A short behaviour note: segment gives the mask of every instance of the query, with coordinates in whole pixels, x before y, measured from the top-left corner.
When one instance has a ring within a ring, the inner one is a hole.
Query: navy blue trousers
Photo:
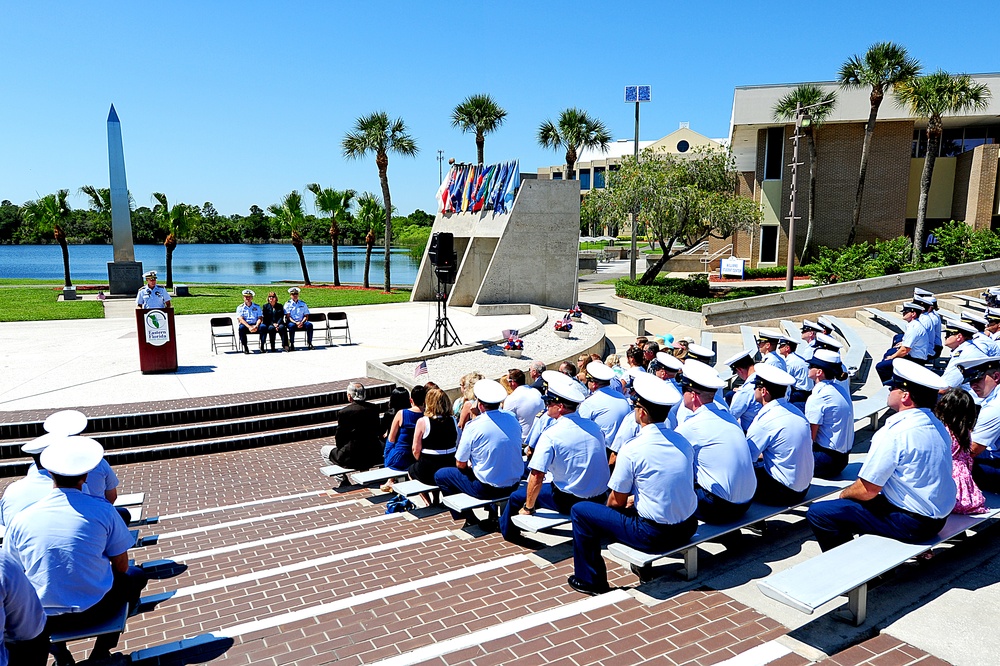
[[[697,485],[695,491],[698,498],[698,507],[695,515],[700,520],[707,523],[720,525],[734,522],[740,519],[746,512],[752,503],[752,500],[741,504],[737,504],[721,498]]]
[[[518,488],[518,483],[508,487],[496,487],[479,481],[474,475],[471,468],[461,469],[454,467],[439,469],[434,476],[435,484],[439,487],[442,496],[445,496],[462,493],[481,499],[494,499],[507,497]],[[467,520],[475,520],[474,514],[470,511],[459,513],[451,510],[452,517],[456,520],[464,516]]]
[[[297,331],[301,330],[305,331],[307,343],[307,345],[312,344],[313,334],[313,323],[306,321],[301,329],[297,327],[294,323],[289,322],[287,326],[287,331],[289,338],[289,344],[294,347],[295,337]]]
[[[602,505],[606,500],[606,493],[592,498],[581,498],[569,493],[561,491],[551,483],[543,483],[534,508],[544,508],[568,515],[576,503],[584,501],[596,502]],[[511,494],[504,511],[501,516],[499,529],[504,538],[509,540],[520,536],[521,530],[514,525],[511,520],[526,503],[527,491],[527,486],[521,486]]]
[[[836,479],[846,467],[849,461],[849,454],[836,451],[823,447],[815,443],[813,444],[814,466],[814,477],[825,479]]]
[[[593,502],[578,502],[570,511],[573,529],[575,577],[584,585],[595,590],[608,588],[606,565],[601,554],[602,542],[619,542],[646,552],[661,552],[675,548],[688,542],[695,532],[698,524],[694,515],[679,523],[671,525],[663,525],[640,517],[634,509],[622,511]]]
[[[248,345],[248,336],[250,332],[249,328],[239,323],[238,333],[241,345],[245,349]],[[267,329],[261,324],[258,328],[257,332],[252,334],[259,336],[260,342],[260,349],[263,350]]]
[[[761,462],[754,464],[757,483],[754,500],[770,506],[784,506],[794,504],[802,501],[808,491],[808,486],[805,490],[799,491],[793,490],[771,477]]]
[[[974,458],[974,463],[972,473],[973,479],[979,487],[983,490],[991,492],[1000,492],[1000,458],[985,457],[986,451],[978,457]]]
[[[897,507],[880,494],[871,500],[863,502],[840,499],[815,503],[808,509],[807,518],[822,550],[826,551],[850,541],[855,535],[874,534],[906,542],[916,543],[932,539],[943,527],[947,518],[938,519],[918,515]]]

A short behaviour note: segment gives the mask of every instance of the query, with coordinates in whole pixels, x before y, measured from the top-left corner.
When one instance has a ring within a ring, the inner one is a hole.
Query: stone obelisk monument
[[[110,191],[112,207],[113,261],[108,263],[109,286],[112,295],[134,295],[143,284],[141,263],[135,261],[128,192],[120,121],[112,103],[107,123],[110,182]]]

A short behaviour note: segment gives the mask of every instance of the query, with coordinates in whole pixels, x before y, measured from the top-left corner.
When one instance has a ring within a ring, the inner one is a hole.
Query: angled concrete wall
[[[510,212],[498,216],[491,212],[438,214],[431,232],[453,232],[459,261],[456,282],[448,295],[448,304],[454,306],[490,305],[509,303],[528,303],[557,308],[569,308],[575,301],[580,228],[579,184],[575,181],[523,180]],[[411,298],[414,302],[434,299],[434,275],[425,250]]]

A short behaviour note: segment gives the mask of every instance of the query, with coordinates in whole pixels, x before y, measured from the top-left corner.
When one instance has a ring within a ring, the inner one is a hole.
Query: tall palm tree
[[[52,232],[55,239],[59,244],[62,252],[64,271],[64,286],[68,288],[72,287],[69,258],[68,246],[63,225],[69,221],[72,211],[67,201],[68,189],[60,189],[56,193],[47,195],[38,200],[30,202],[25,205],[25,219],[37,225],[40,230]]]
[[[301,194],[296,189],[283,198],[280,204],[272,204],[267,210],[276,218],[282,228],[290,232],[292,243],[298,254],[303,275],[303,286],[311,286],[306,261],[302,247],[303,241],[300,231],[304,222],[305,216]]]
[[[918,60],[909,56],[905,48],[891,42],[882,42],[871,45],[863,56],[854,55],[842,64],[838,76],[841,86],[847,88],[870,88],[870,114],[866,125],[855,202],[852,217],[852,223],[847,242],[849,244],[854,242],[859,222],[866,176],[872,140],[879,108],[886,94],[900,83],[910,80],[919,74],[921,67]]]
[[[100,233],[106,236],[110,236],[112,232],[112,206],[110,188],[97,188],[91,185],[86,185],[79,188],[78,193],[84,195],[88,198],[88,205],[91,211],[95,214],[100,227]],[[133,202],[130,194],[130,210],[132,207]]]
[[[196,209],[188,204],[179,203],[170,208],[165,194],[158,192],[153,192],[152,197],[156,203],[153,209],[153,214],[161,229],[167,231],[167,236],[164,242],[166,254],[166,286],[168,290],[173,288],[172,277],[172,256],[179,239],[188,235],[195,227],[198,217]]]
[[[358,212],[357,219],[363,226],[367,226],[367,232],[365,237],[366,251],[363,278],[363,288],[370,288],[369,279],[371,256],[377,229],[384,226],[385,212],[383,202],[374,194],[365,191],[358,199]]]
[[[475,94],[468,97],[454,108],[452,115],[452,126],[460,128],[463,133],[474,132],[476,136],[477,158],[477,164],[484,164],[484,151],[485,135],[496,131],[504,122],[507,113],[489,94]]]
[[[359,159],[371,153],[375,155],[379,174],[385,213],[384,269],[385,291],[391,291],[390,259],[390,250],[392,234],[391,225],[391,198],[387,176],[388,156],[390,152],[405,156],[415,156],[418,152],[418,148],[413,138],[409,135],[402,119],[391,120],[385,112],[375,112],[369,115],[358,118],[352,131],[346,134],[342,142],[344,156],[348,159]]]
[[[349,219],[351,214],[350,209],[356,194],[355,190],[349,189],[341,191],[330,188],[323,188],[317,183],[306,185],[306,189],[314,194],[316,210],[329,216],[331,223],[329,231],[332,246],[334,285],[340,287],[338,251],[339,239],[342,224],[346,223]]]
[[[923,247],[929,193],[934,165],[939,150],[942,131],[942,115],[952,115],[985,109],[991,96],[990,90],[986,84],[974,82],[970,76],[963,74],[955,75],[939,70],[934,73],[897,84],[893,90],[899,105],[908,107],[913,115],[927,119],[927,150],[920,182],[920,193],[912,254],[912,261],[917,262],[920,258]]]
[[[812,84],[804,84],[798,86],[776,102],[773,112],[776,120],[795,120],[798,105],[805,107],[814,106],[808,110],[810,122],[802,126],[802,132],[805,136],[810,159],[809,172],[809,195],[806,234],[801,256],[803,264],[811,258],[815,216],[816,178],[817,152],[815,137],[815,131],[818,125],[822,124],[832,111],[836,100],[836,94],[832,92],[825,93],[821,88]]]
[[[561,112],[557,123],[547,120],[538,127],[537,140],[542,147],[557,150],[565,148],[565,157],[567,168],[567,180],[575,179],[574,167],[578,157],[578,149],[598,149],[606,153],[612,137],[605,125],[598,119],[590,118],[585,111],[575,108],[569,108]]]

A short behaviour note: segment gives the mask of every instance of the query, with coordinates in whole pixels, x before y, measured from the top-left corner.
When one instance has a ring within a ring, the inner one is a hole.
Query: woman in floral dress
[[[971,441],[970,434],[976,420],[976,408],[971,395],[966,391],[959,388],[952,388],[943,395],[935,408],[935,414],[944,424],[951,435],[953,466],[953,475],[957,488],[956,504],[953,512],[959,514],[974,514],[983,511],[985,504],[985,498],[972,477],[973,458],[970,452]]]

